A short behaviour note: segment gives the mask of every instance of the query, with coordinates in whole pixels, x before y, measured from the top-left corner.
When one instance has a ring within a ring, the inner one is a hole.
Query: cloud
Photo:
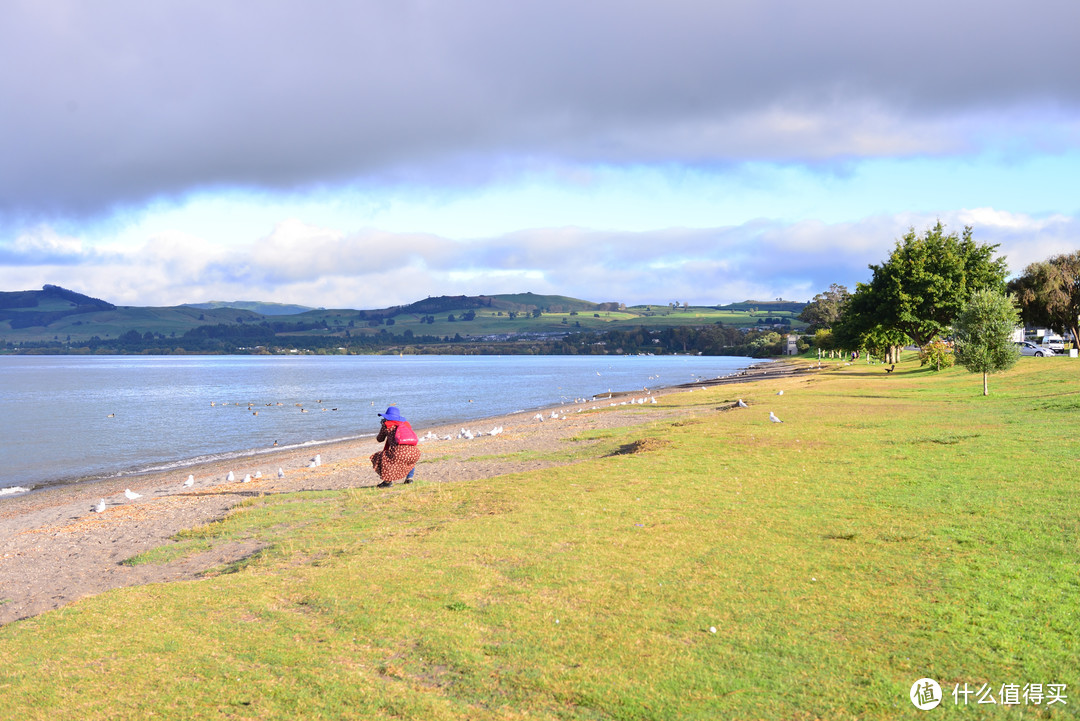
[[[277,225],[269,235],[227,248],[177,232],[154,235],[138,246],[88,252],[77,238],[58,238],[46,227],[0,245],[0,288],[23,289],[54,283],[122,305],[169,305],[210,300],[267,300],[325,307],[372,308],[409,303],[433,295],[477,295],[529,291],[632,304],[686,301],[696,304],[715,304],[752,299],[806,300],[837,282],[850,288],[869,279],[868,264],[881,262],[911,226],[920,234],[940,219],[953,232],[974,224],[977,242],[998,244],[1014,273],[1053,254],[1074,250],[1080,231],[1080,218],[1061,214],[1038,216],[979,208],[937,215],[880,215],[846,223],[757,221],[727,227],[621,232],[568,228],[535,229],[485,238],[458,240],[433,235],[369,230],[347,232],[290,220]]]
[[[0,243],[0,263],[15,265],[75,265],[85,261],[93,255],[86,250],[81,240],[77,238],[63,236],[46,226],[38,226],[17,237],[10,247],[6,248]]]
[[[0,158],[0,215],[33,220],[97,215],[162,197],[181,199],[194,192],[237,187],[282,192],[327,188],[347,183],[467,186],[538,168],[574,168],[596,164],[674,164],[716,166],[754,160],[816,164],[868,157],[963,153],[982,149],[1003,135],[1020,148],[1048,141],[1076,144],[1077,129],[1080,6],[1071,0],[1049,0],[1032,7],[996,0],[972,4],[914,0],[904,3],[676,0],[668,3],[470,0],[456,3],[398,2],[184,1],[88,3],[58,0],[46,3],[16,2],[0,5]]]

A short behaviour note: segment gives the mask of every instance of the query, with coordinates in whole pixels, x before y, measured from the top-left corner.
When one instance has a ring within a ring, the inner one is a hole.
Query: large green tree
[[[1007,268],[1004,258],[994,258],[997,245],[976,243],[971,226],[964,228],[962,235],[947,233],[943,224],[939,222],[920,236],[912,229],[898,242],[887,260],[882,264],[869,266],[873,274],[870,283],[858,285],[845,313],[846,335],[886,332],[904,334],[921,347],[945,332],[976,290],[1004,291]]]
[[[851,296],[848,290],[845,286],[833,283],[828,290],[815,296],[800,313],[799,319],[809,324],[808,331],[812,332],[822,329],[832,328],[840,319],[842,312]]]
[[[983,373],[983,396],[988,395],[988,374],[1002,371],[1012,367],[1020,356],[1011,336],[1019,321],[1018,313],[1012,299],[999,292],[984,290],[975,292],[955,321],[954,325],[955,343],[954,347],[956,361],[972,373]]]
[[[1015,294],[1025,323],[1036,326],[1046,326],[1061,334],[1071,334],[1076,347],[1080,347],[1080,261],[1080,250],[1072,253],[1052,257],[1047,260],[1029,265],[1021,276],[1014,279],[1009,285],[1010,291]]]

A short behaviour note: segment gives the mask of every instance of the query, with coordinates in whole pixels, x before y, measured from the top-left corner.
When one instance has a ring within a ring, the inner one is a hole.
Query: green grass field
[[[0,629],[0,718],[37,719],[369,719],[716,719],[1075,718],[1080,707],[1080,506],[1072,468],[1080,457],[1080,360],[1023,358],[1008,374],[990,377],[991,396],[981,397],[981,379],[956,368],[936,374],[919,368],[912,355],[888,377],[879,366],[842,366],[805,379],[754,383],[669,396],[651,409],[684,406],[688,417],[597,434],[603,442],[572,466],[472,482],[275,496],[251,501],[223,521],[182,535],[177,550],[136,560],[145,563],[237,539],[257,539],[269,545],[259,556],[196,581],[118,590]],[[983,687],[1064,684],[1067,704],[954,704],[953,686]],[[913,681],[935,678],[946,692],[941,708],[918,712],[907,698]],[[611,455],[609,450],[637,442],[641,452]],[[725,410],[736,396],[751,404],[750,409]],[[768,423],[770,409],[785,423]]]

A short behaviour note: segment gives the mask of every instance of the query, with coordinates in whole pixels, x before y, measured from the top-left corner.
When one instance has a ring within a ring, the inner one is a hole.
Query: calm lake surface
[[[730,374],[755,362],[744,357],[629,356],[0,356],[0,497],[56,483],[180,467],[191,463],[269,450],[276,440],[280,449],[371,435],[379,429],[376,413],[396,404],[418,431],[437,424],[475,421],[497,415],[566,403],[608,393],[676,385]]]

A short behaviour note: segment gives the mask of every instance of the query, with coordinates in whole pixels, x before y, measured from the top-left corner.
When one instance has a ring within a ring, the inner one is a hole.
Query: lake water
[[[379,427],[376,413],[396,404],[419,432],[432,425],[462,422],[565,403],[608,393],[669,386],[731,374],[754,361],[740,357],[652,356],[417,356],[0,356],[0,496],[62,482],[181,467],[196,462],[281,448],[373,435]]]

